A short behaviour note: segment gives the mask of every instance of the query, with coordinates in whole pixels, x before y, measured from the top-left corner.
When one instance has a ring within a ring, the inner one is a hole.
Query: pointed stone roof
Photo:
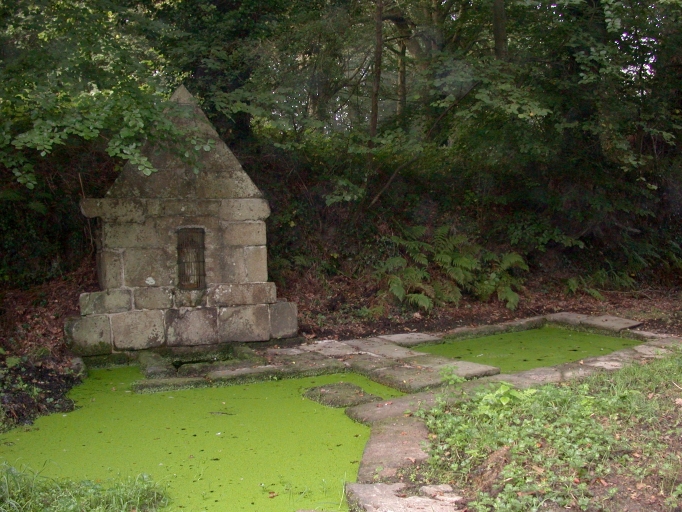
[[[227,146],[220,138],[195,99],[184,86],[180,86],[171,97],[171,101],[176,102],[180,108],[180,116],[174,117],[173,121],[178,127],[194,131],[201,140],[212,139],[215,144],[210,151],[199,151],[198,174],[193,170],[192,166],[182,161],[174,152],[166,150],[160,151],[150,145],[146,145],[142,152],[158,171],[147,177],[133,165],[128,162],[124,167],[121,174],[107,194],[107,198],[118,199],[128,198],[171,199],[218,199],[261,198],[262,194],[245,172],[236,158]]]

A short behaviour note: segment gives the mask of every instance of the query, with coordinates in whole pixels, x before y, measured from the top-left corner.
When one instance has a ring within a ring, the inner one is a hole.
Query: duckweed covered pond
[[[445,343],[414,347],[415,350],[445,357],[500,367],[501,373],[511,373],[576,361],[589,357],[603,355],[625,348],[637,345],[642,342],[636,340],[576,331],[555,327],[541,327],[543,328],[494,335],[458,341],[445,339]]]
[[[369,392],[389,399],[400,393],[354,374],[330,375],[291,380],[273,381],[228,387],[183,390],[153,394],[130,393],[129,384],[142,377],[136,367],[92,371],[85,383],[72,391],[71,396],[79,407],[76,411],[39,418],[32,427],[16,429],[0,436],[0,459],[16,467],[29,467],[45,476],[75,479],[106,480],[148,474],[167,487],[172,501],[168,511],[294,511],[298,509],[347,510],[343,496],[343,482],[355,480],[360,459],[369,434],[369,428],[350,420],[341,409],[332,409],[303,398],[301,394],[306,388],[343,381],[357,384]]]

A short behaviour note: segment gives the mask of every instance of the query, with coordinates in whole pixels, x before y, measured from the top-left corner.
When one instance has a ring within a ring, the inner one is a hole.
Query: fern
[[[509,285],[498,288],[497,293],[498,299],[505,302],[507,308],[511,310],[515,310],[518,305],[520,298],[518,294],[511,289]]]
[[[463,235],[452,235],[448,226],[437,227],[433,232],[431,242],[423,240],[427,232],[426,227],[416,226],[403,229],[403,237],[393,235],[390,239],[399,254],[387,259],[377,267],[379,279],[385,279],[389,293],[397,300],[427,311],[433,308],[434,304],[458,303],[464,290],[473,293],[482,300],[489,300],[494,294],[511,309],[517,308],[520,298],[516,290],[521,289],[521,280],[512,273],[516,270],[529,270],[521,255],[512,252],[500,255],[484,249]]]
[[[407,294],[406,299],[409,304],[416,306],[426,311],[430,311],[433,307],[433,303],[432,299],[424,294],[420,293]]]

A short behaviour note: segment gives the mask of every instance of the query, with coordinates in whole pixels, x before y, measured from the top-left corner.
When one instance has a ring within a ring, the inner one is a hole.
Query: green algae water
[[[499,367],[502,373],[510,373],[575,361],[589,357],[603,355],[618,350],[640,344],[640,341],[603,335],[579,332],[555,327],[544,327],[542,328],[494,335],[460,341],[454,340],[434,345],[422,345],[412,349],[436,355]]]
[[[350,420],[341,409],[332,409],[303,398],[301,394],[306,388],[343,381],[357,384],[370,393],[389,398],[400,393],[354,374],[348,374],[256,383],[229,387],[183,390],[153,394],[136,394],[129,391],[130,383],[142,377],[136,367],[92,371],[90,377],[70,393],[79,408],[72,412],[39,418],[32,427],[16,429],[0,436],[0,459],[16,467],[27,467],[49,477],[103,481],[146,473],[166,487],[172,502],[167,511],[294,511],[300,509],[347,510],[343,496],[343,482],[355,480],[363,450],[369,435],[369,428]]]

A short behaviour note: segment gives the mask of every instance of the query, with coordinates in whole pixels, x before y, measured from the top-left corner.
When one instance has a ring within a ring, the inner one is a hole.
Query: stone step
[[[428,455],[423,448],[428,439],[428,429],[422,420],[412,417],[403,417],[401,418],[390,418],[376,422],[372,426],[370,437],[365,447],[358,471],[357,483],[370,483],[395,478],[400,469],[411,465],[426,462]]]
[[[346,496],[351,510],[371,512],[457,512],[467,510],[462,497],[455,494],[449,485],[433,486],[423,486],[420,490],[421,496],[405,496],[404,491],[407,485],[400,483],[389,484],[381,483],[368,484],[358,483],[347,483],[346,488]]]

